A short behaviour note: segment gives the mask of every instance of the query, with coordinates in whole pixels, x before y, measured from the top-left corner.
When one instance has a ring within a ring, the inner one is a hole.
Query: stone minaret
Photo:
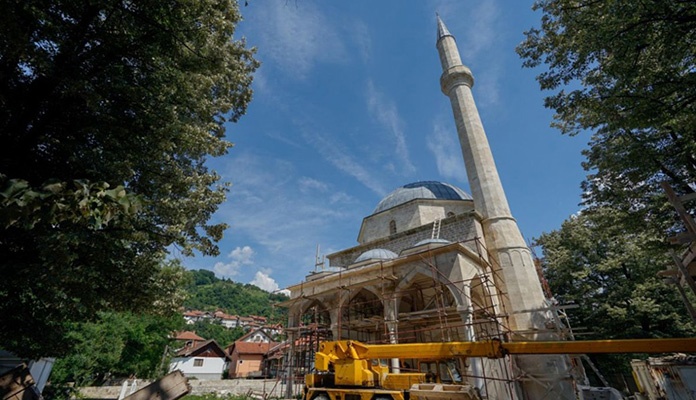
[[[498,289],[503,292],[503,301],[510,320],[514,340],[552,339],[553,336],[541,332],[548,331],[549,315],[545,298],[530,252],[511,213],[472,93],[474,78],[469,68],[462,64],[455,40],[438,15],[437,47],[443,71],[441,78],[441,89],[450,99],[458,133],[475,210],[481,215],[485,242],[493,263],[499,266],[496,282]],[[574,398],[571,386],[563,383],[566,374],[564,357],[548,356],[517,357],[516,363],[526,373],[553,379],[555,388],[553,398]],[[522,387],[528,398],[544,398],[544,388],[528,380]]]

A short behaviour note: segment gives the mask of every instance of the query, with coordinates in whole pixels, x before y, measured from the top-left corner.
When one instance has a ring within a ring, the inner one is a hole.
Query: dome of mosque
[[[379,202],[373,213],[374,214],[387,210],[415,199],[430,199],[453,200],[472,200],[471,196],[459,188],[446,183],[434,181],[422,181],[405,185],[397,189],[392,192]]]
[[[434,238],[430,239],[425,239],[415,244],[414,247],[416,247],[427,244],[451,244],[451,242],[447,240],[438,238]]]
[[[386,260],[396,258],[399,256],[397,254],[389,250],[385,249],[377,248],[378,249],[373,249],[366,251],[356,258],[356,263],[372,259],[377,259]]]

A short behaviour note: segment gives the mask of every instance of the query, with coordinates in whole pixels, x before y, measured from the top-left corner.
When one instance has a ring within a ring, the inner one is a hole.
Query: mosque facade
[[[450,98],[472,194],[445,182],[427,181],[411,183],[398,188],[381,200],[371,214],[363,219],[358,235],[357,245],[328,255],[328,268],[319,269],[307,276],[303,282],[290,287],[288,331],[290,342],[298,346],[317,340],[353,339],[368,343],[411,343],[497,339],[507,341],[560,339],[559,326],[545,297],[529,250],[510,211],[471,91],[474,82],[471,70],[462,64],[454,38],[438,16],[437,47],[443,71],[440,84],[444,94]],[[526,356],[500,359],[471,359],[461,366],[464,375],[488,399],[575,398],[572,383],[573,371],[570,360],[563,356]],[[404,370],[415,364],[414,360],[390,359],[392,371]],[[312,352],[308,347],[307,352],[295,351],[292,362],[299,369],[307,367],[306,360],[299,360]]]

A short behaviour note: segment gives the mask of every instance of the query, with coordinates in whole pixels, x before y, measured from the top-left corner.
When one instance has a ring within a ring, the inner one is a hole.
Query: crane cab
[[[451,359],[433,360],[421,360],[418,362],[419,372],[425,374],[426,383],[434,383],[459,384],[463,383],[463,377],[460,371],[461,364],[461,360],[452,358]]]

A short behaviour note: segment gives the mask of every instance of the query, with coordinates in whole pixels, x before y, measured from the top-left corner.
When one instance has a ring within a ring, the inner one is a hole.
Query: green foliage
[[[214,339],[221,347],[225,348],[244,335],[245,332],[240,326],[233,329],[228,329],[219,323],[203,321],[198,321],[192,325],[194,326],[187,326],[186,329],[194,331],[201,337],[207,339]]]
[[[155,378],[159,374],[164,352],[169,341],[168,336],[174,330],[183,328],[184,319],[177,315],[164,316],[142,315],[123,313],[104,312],[98,314],[98,321],[73,324],[67,338],[71,341],[73,352],[67,356],[57,359],[52,372],[51,379],[52,385],[60,386],[72,381],[78,386],[101,384],[108,376],[130,376],[134,374],[140,378]]]
[[[194,270],[190,271],[193,278],[193,287],[203,285],[210,284],[220,281],[215,275],[213,271],[202,269]]]
[[[2,1],[0,20],[0,224],[0,269],[4,278],[0,284],[0,342],[4,348],[28,357],[56,355],[69,349],[63,338],[70,323],[87,320],[106,310],[148,310],[162,293],[162,285],[153,285],[168,247],[174,245],[185,253],[216,254],[225,224],[211,225],[206,222],[225,197],[226,187],[205,165],[206,157],[224,155],[231,144],[224,139],[226,121],[238,121],[251,98],[251,74],[258,65],[242,40],[233,40],[234,29],[240,18],[236,1],[121,1],[31,0],[22,2]]]
[[[696,327],[691,323],[674,287],[663,283],[656,273],[669,263],[664,243],[660,237],[641,232],[626,231],[619,220],[628,217],[629,213],[606,209],[597,209],[566,220],[560,229],[543,235],[535,243],[543,247],[543,269],[553,292],[561,304],[576,304],[581,307],[568,311],[572,327],[588,327],[591,339],[688,337],[696,334]],[[604,369],[618,371],[620,367],[627,368],[624,356],[598,357]]]
[[[267,292],[253,285],[237,283],[229,280],[221,280],[215,277],[210,271],[200,270],[190,272],[194,284],[189,287],[190,297],[184,302],[185,308],[207,311],[214,311],[221,309],[227,313],[241,316],[254,315],[265,316],[272,322],[285,322],[287,318],[287,311],[283,308],[273,307],[274,303],[285,301],[289,298],[283,294]]]
[[[281,295],[272,295],[250,285],[243,285],[221,280],[207,270],[187,271],[175,259],[163,264],[155,278],[150,282],[155,300],[148,313],[138,314],[127,312],[98,312],[96,321],[71,323],[66,326],[67,332],[65,342],[70,351],[63,357],[57,359],[51,378],[54,397],[67,397],[65,389],[70,381],[79,386],[99,384],[107,377],[126,377],[134,374],[141,378],[156,378],[165,370],[170,354],[166,351],[170,342],[170,334],[176,330],[193,330],[204,339],[214,339],[224,348],[246,333],[240,328],[228,329],[218,323],[201,321],[191,326],[185,325],[180,310],[184,299],[197,299],[195,288],[221,284],[227,287],[235,287],[241,290],[240,296],[256,296],[245,306],[250,310],[259,311],[268,310],[272,300],[278,301],[287,298]],[[207,308],[216,310],[222,307],[210,302]],[[275,315],[283,321],[286,317],[276,311]],[[265,315],[258,311],[257,315]]]
[[[541,26],[526,33],[526,40],[517,48],[526,67],[545,65],[548,69],[537,76],[541,89],[557,91],[546,99],[546,106],[556,111],[555,123],[564,133],[575,134],[582,130],[593,131],[584,166],[590,173],[583,185],[585,203],[591,207],[609,207],[628,210],[631,217],[619,222],[638,231],[645,228],[663,231],[672,227],[674,211],[665,205],[665,197],[657,183],[666,179],[679,193],[691,193],[696,179],[696,17],[696,3],[676,0],[661,1],[653,0],[636,2],[620,0],[598,1],[538,0],[533,8],[543,11]]]
[[[559,230],[543,235],[538,241],[544,248],[544,266],[550,285],[562,303],[577,303],[581,307],[571,312],[573,325],[590,327],[595,338],[676,337],[695,334],[694,326],[689,323],[675,289],[662,283],[654,273],[671,264],[663,239],[671,232],[684,229],[658,183],[666,181],[680,194],[693,193],[696,180],[696,11],[696,3],[676,0],[635,2],[620,0],[594,1],[556,0],[538,0],[533,7],[543,13],[540,27],[526,32],[526,39],[517,49],[527,67],[547,67],[537,76],[541,89],[554,92],[545,99],[545,105],[556,111],[554,124],[565,134],[575,135],[584,130],[592,131],[583,166],[589,173],[582,185],[585,208],[582,214],[566,221]],[[621,356],[601,358],[604,365],[617,370]]]
[[[6,229],[19,225],[24,229],[30,229],[43,222],[56,226],[66,223],[73,224],[81,224],[95,230],[102,229],[113,223],[119,223],[118,219],[122,219],[141,210],[140,202],[135,196],[127,193],[124,187],[119,185],[113,189],[109,189],[109,184],[104,182],[95,184],[80,180],[73,181],[71,186],[61,182],[49,182],[36,189],[31,188],[27,181],[14,179],[8,181],[0,194],[0,219],[4,224],[1,228]],[[4,180],[4,176],[0,176],[0,181]]]

